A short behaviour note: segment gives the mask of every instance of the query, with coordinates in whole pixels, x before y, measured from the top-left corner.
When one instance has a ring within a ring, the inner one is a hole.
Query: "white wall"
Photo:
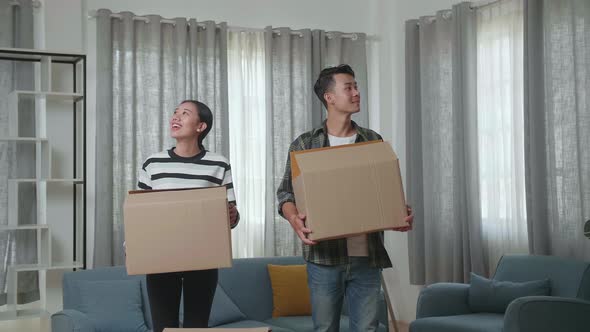
[[[372,0],[366,1],[344,0],[299,1],[273,0],[90,0],[44,0],[42,4],[39,22],[43,24],[42,35],[43,41],[38,44],[47,49],[54,49],[87,52],[89,61],[88,76],[88,170],[89,190],[88,201],[89,249],[93,247],[94,195],[94,145],[95,129],[93,125],[95,118],[94,110],[95,68],[94,50],[95,38],[95,20],[87,18],[89,10],[108,8],[115,12],[131,11],[138,15],[157,14],[167,18],[182,17],[192,17],[202,20],[226,21],[231,26],[262,28],[268,25],[298,28],[317,28],[350,32],[365,32],[372,36],[368,51],[369,63],[369,106],[371,110],[371,127],[379,131],[393,146],[400,157],[402,174],[405,174],[405,156],[407,148],[405,139],[404,68],[404,22],[408,19],[434,14],[436,10],[449,8],[457,0],[415,0],[411,1],[397,0]],[[394,268],[386,271],[385,276],[393,298],[397,318],[408,321],[414,319],[417,296],[420,288],[409,284],[407,245],[407,235],[399,233],[388,233],[386,239],[388,250],[394,262]]]

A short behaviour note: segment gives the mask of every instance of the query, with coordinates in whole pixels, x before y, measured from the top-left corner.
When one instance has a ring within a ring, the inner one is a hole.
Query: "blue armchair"
[[[511,302],[504,313],[473,312],[469,303],[469,284],[447,283],[439,283],[428,286],[421,291],[417,306],[417,319],[410,324],[410,332],[473,332],[499,332],[590,331],[590,263],[550,256],[514,255],[505,255],[499,262],[492,280],[499,281],[524,282],[533,280],[550,279],[550,296],[529,296],[518,298]]]

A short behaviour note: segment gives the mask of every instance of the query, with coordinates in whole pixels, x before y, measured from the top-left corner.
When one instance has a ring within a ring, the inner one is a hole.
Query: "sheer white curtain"
[[[480,191],[483,237],[489,271],[493,272],[499,258],[505,253],[528,253],[527,221],[525,199],[523,93],[523,4],[521,0],[503,0],[481,8],[477,9],[477,94]]]
[[[230,153],[236,196],[241,218],[240,225],[232,231],[232,250],[235,258],[264,256],[265,245],[265,181],[266,149],[265,64],[265,40],[263,31],[228,31],[228,79],[230,142]]]

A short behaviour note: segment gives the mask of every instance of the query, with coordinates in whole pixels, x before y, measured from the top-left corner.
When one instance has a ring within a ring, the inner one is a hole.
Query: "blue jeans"
[[[376,331],[378,327],[378,310],[381,285],[381,268],[370,268],[367,257],[350,257],[348,264],[334,266],[320,265],[308,262],[307,264],[308,282],[311,294],[312,315],[315,332],[339,332],[340,319],[344,296],[347,298],[351,332],[357,332]]]

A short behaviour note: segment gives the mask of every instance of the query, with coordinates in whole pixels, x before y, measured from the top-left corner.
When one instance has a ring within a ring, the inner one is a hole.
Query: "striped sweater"
[[[231,173],[231,168],[228,160],[223,156],[204,150],[192,157],[181,157],[174,152],[172,147],[171,149],[151,155],[144,163],[138,174],[138,187],[141,189],[169,189],[192,188],[223,186],[227,186],[227,194],[228,202],[232,203],[236,203]]]

